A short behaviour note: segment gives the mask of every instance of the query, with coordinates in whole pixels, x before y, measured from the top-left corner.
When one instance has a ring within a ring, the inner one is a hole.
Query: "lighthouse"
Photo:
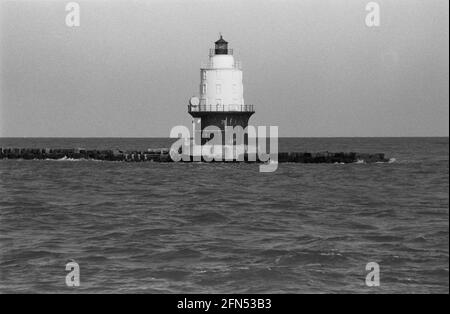
[[[233,50],[228,47],[228,43],[220,34],[220,38],[216,41],[213,49],[210,49],[209,56],[209,61],[200,68],[200,80],[199,97],[192,97],[189,102],[188,111],[197,123],[200,122],[202,134],[206,127],[216,127],[221,133],[222,145],[232,145],[236,143],[227,143],[225,137],[224,131],[227,126],[235,128],[239,126],[245,129],[248,125],[249,119],[255,111],[254,106],[245,104],[243,94],[243,75],[240,63],[235,60],[233,54]],[[210,139],[203,137],[201,143],[204,144]]]

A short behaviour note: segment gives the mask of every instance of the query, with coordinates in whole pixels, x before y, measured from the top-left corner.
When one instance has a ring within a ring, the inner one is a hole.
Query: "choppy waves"
[[[73,259],[81,266],[81,292],[189,293],[194,292],[289,293],[326,292],[372,292],[364,283],[366,263],[374,261],[380,264],[382,282],[378,292],[448,292],[448,151],[434,141],[432,146],[421,144],[432,156],[425,160],[425,153],[404,150],[418,145],[398,146],[399,153],[389,155],[406,162],[387,163],[381,166],[349,164],[344,166],[328,165],[284,164],[273,174],[259,173],[257,164],[184,164],[83,162],[0,161],[0,292],[70,292],[65,285],[65,264]],[[380,141],[372,143],[377,151],[394,144]]]

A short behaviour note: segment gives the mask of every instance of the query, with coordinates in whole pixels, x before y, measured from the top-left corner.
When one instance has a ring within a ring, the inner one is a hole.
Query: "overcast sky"
[[[207,60],[208,52],[221,31],[243,65],[245,103],[256,105],[256,113],[249,122],[254,125],[278,125],[280,136],[448,136],[449,120],[449,0],[378,0],[381,7],[381,25],[377,28],[368,28],[365,23],[367,0],[309,0],[287,1],[250,0],[168,1],[77,1],[81,7],[81,27],[71,29],[65,25],[65,5],[70,1],[1,1],[0,39],[1,71],[0,136],[97,137],[168,137],[171,128],[176,125],[192,125],[187,110],[188,99],[198,93],[200,63]]]

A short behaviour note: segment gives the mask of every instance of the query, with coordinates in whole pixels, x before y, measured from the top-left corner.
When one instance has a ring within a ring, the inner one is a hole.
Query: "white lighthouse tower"
[[[206,65],[201,67],[200,74],[200,98],[192,97],[187,111],[195,118],[201,118],[201,129],[211,126],[217,126],[223,133],[226,126],[240,126],[244,129],[247,127],[249,118],[255,111],[253,105],[246,105],[244,101],[243,92],[243,78],[241,66],[234,58],[232,49],[228,49],[228,43],[220,35],[220,39],[215,42],[215,47],[209,51],[209,61]]]

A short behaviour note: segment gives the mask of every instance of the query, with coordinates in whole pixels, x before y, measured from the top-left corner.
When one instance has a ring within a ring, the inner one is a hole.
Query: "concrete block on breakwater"
[[[82,148],[68,149],[42,148],[34,148],[30,149],[24,148],[0,148],[0,159],[48,160],[71,159],[102,160],[107,161],[142,162],[172,162],[168,148],[149,149],[145,151],[98,150],[87,150]],[[283,163],[289,162],[294,163],[345,163],[364,162],[369,163],[389,161],[382,152],[373,154],[349,152],[340,152],[336,153],[328,152],[311,153],[307,152],[280,152],[278,155],[278,162]],[[245,162],[249,162],[247,154],[244,157]]]

